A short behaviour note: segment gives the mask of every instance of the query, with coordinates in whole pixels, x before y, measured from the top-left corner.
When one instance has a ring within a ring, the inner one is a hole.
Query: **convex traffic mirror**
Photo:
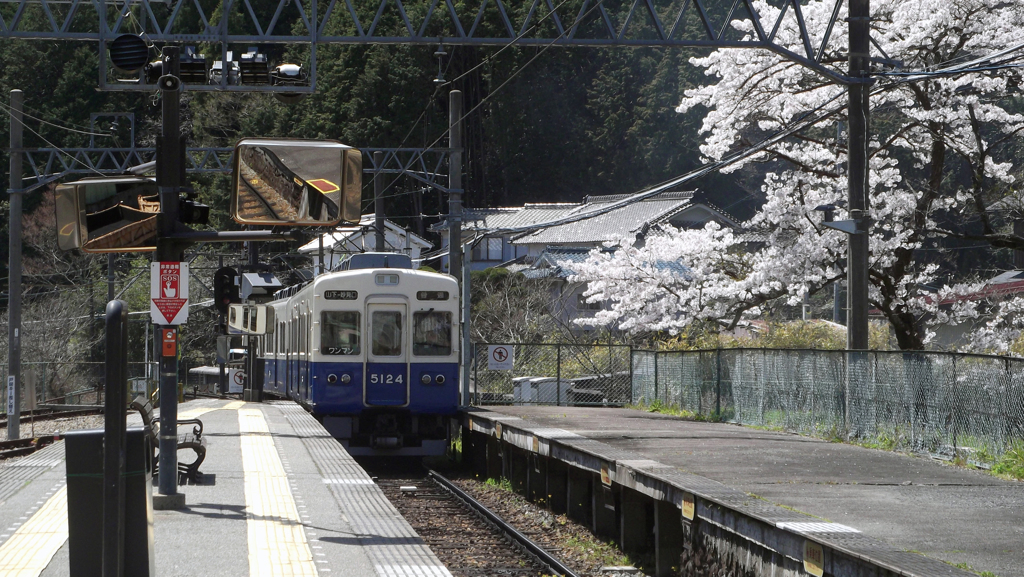
[[[361,208],[362,162],[361,151],[334,141],[246,139],[237,144],[234,151],[231,208],[232,217],[239,223],[261,225],[333,225],[342,221],[359,222]]]
[[[113,177],[109,178],[90,178],[60,185],[56,189],[56,212],[58,232],[58,245],[63,250],[81,249],[85,252],[130,252],[155,250],[157,227],[157,216],[160,210],[157,186],[153,180],[140,177]]]

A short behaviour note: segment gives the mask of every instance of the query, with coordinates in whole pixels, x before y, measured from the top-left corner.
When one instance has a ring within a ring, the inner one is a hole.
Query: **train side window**
[[[371,319],[372,341],[372,355],[377,356],[400,356],[402,340],[402,313],[395,311],[373,311]]]
[[[452,353],[452,312],[428,311],[426,312],[415,312],[413,322],[413,354],[419,356],[446,356]]]
[[[360,313],[355,311],[322,311],[320,327],[321,331],[320,353],[327,355],[352,355],[359,354],[359,333]]]

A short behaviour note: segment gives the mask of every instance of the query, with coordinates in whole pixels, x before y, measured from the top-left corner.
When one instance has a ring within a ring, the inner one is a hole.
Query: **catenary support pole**
[[[857,232],[849,236],[847,349],[866,350],[868,346],[868,275],[869,225],[868,216],[869,166],[869,102],[870,86],[868,82],[870,47],[869,43],[870,21],[870,0],[849,0],[849,76],[866,82],[853,82],[848,86],[849,100],[848,175],[850,219],[858,222]]]
[[[384,153],[376,150],[373,154],[373,162],[375,168],[373,176],[374,195],[375,227],[375,250],[382,253],[385,249],[385,214],[383,202],[383,169]]]
[[[9,321],[8,326],[8,371],[7,388],[8,440],[20,439],[20,426],[21,344],[21,330],[22,232],[22,179],[23,113],[24,93],[20,90],[12,90],[10,94],[10,163],[9,190],[10,224],[8,302]]]
[[[115,300],[115,261],[116,253],[108,253],[107,260],[107,298],[108,302]]]
[[[461,91],[451,90],[449,97],[449,212],[448,220],[449,224],[449,274],[462,281],[462,220],[463,210],[462,199],[463,195],[462,182],[462,120],[463,101]]]
[[[462,383],[462,405],[467,406],[471,405],[470,388],[470,374],[471,366],[475,359],[475,354],[472,349],[471,338],[471,258],[472,250],[463,250],[464,259],[462,268],[463,274],[461,291],[462,307],[462,355],[462,373],[461,377]],[[476,386],[474,382],[474,391]]]
[[[182,167],[180,124],[180,88],[169,90],[161,86],[162,102],[162,131],[158,143],[157,170],[157,182],[161,207],[156,257],[157,262],[181,262],[183,248],[168,237],[173,233],[178,217]],[[177,343],[178,331],[176,326],[162,324],[157,331],[161,342],[174,344],[162,346],[159,364],[159,387],[160,409],[158,496],[154,501],[154,506],[160,508],[176,508],[184,506],[184,499],[177,496],[177,384],[178,374]],[[165,74],[179,77],[179,46],[164,46],[162,54]]]

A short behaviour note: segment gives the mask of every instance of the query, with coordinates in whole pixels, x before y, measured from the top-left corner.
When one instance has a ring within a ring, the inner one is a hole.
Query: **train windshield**
[[[359,331],[360,313],[353,311],[323,311],[321,319],[321,340],[320,353],[327,355],[354,355],[359,353]]]
[[[372,355],[377,356],[399,356],[403,353],[401,349],[402,341],[402,313],[395,311],[373,311],[371,319],[372,339]]]
[[[414,313],[413,353],[418,356],[446,356],[451,354],[452,348],[451,332],[452,326],[451,320],[452,312],[427,311]]]

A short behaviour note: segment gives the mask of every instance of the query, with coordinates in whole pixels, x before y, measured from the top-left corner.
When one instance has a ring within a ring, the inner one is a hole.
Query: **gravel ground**
[[[563,515],[556,515],[506,488],[472,479],[452,479],[454,483],[530,538],[553,553],[565,564],[582,576],[607,577],[625,574],[608,570],[612,567],[629,566],[633,564],[617,547],[599,540],[585,527]],[[643,576],[639,571],[628,575]]]
[[[102,414],[98,414],[37,421],[33,424],[23,421],[20,426],[20,433],[22,438],[37,437],[75,430],[104,428],[104,418]],[[0,441],[7,441],[7,428],[0,428]]]

